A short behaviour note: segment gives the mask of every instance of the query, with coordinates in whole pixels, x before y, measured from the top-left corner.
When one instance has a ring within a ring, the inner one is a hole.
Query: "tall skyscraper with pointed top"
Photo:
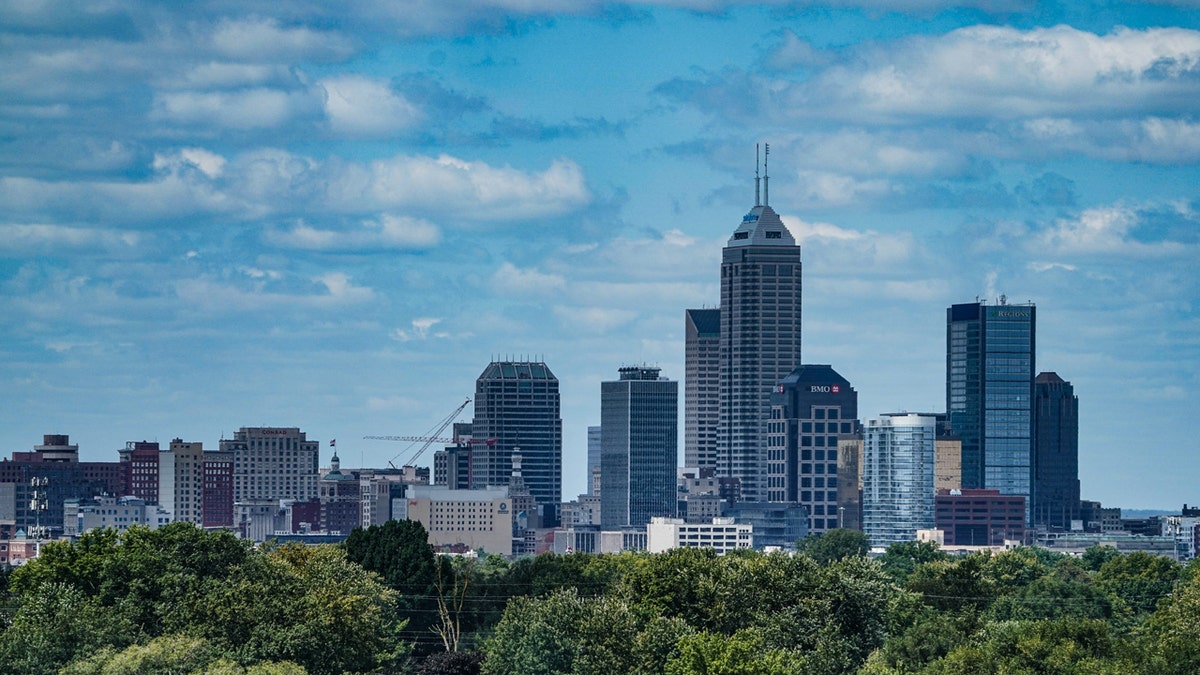
[[[801,363],[801,248],[775,211],[768,205],[769,180],[764,169],[761,203],[759,199],[759,179],[756,172],[755,204],[730,237],[722,255],[720,310],[718,439],[716,464],[717,476],[735,479],[740,483],[740,498],[745,501],[766,500],[765,480],[767,457],[766,423],[770,413],[770,397],[775,385]]]

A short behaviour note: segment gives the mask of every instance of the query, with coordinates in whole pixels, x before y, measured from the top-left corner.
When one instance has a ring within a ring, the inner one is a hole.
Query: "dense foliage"
[[[178,523],[155,531],[90,532],[75,543],[48,543],[41,557],[0,577],[3,594],[0,672],[108,675],[162,672],[273,675],[374,672],[443,675],[552,673],[880,675],[974,673],[1055,674],[1200,673],[1200,574],[1169,559],[1096,547],[1077,559],[1033,548],[955,558],[925,543],[896,544],[876,561],[865,557],[862,536],[838,531],[800,542],[800,555],[745,553],[718,556],[708,550],[680,549],[661,554],[539,556],[510,561],[493,555],[482,559],[435,557],[419,524],[403,522],[356,531],[342,546],[252,546],[229,535]]]

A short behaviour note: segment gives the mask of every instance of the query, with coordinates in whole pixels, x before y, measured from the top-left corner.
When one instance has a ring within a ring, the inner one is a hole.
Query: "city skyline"
[[[586,427],[599,424],[599,384],[619,366],[645,362],[684,382],[684,310],[718,306],[721,249],[754,200],[754,144],[771,143],[771,204],[804,251],[804,362],[829,364],[856,386],[861,419],[902,410],[942,411],[945,395],[945,307],[1000,296],[1038,305],[1037,367],[1071,382],[1078,400],[1081,496],[1131,508],[1174,508],[1194,501],[1200,446],[1185,428],[1200,404],[1199,192],[1200,17],[1186,0],[1150,4],[982,2],[668,2],[422,3],[398,11],[394,4],[169,5],[118,0],[98,6],[45,3],[0,9],[0,318],[0,455],[29,450],[46,434],[69,434],[85,461],[114,461],[127,441],[184,439],[216,448],[243,426],[299,427],[321,444],[322,467],[336,438],[343,467],[384,465],[400,448],[362,436],[422,434],[469,395],[480,370],[498,354],[536,354],[561,380],[564,497],[586,492]]]

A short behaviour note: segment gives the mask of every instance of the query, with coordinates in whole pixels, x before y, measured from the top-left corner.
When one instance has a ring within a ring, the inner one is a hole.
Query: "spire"
[[[769,152],[769,143],[764,143],[763,172],[763,200],[762,204],[765,206],[769,205],[769,172],[768,168]]]
[[[760,195],[760,182],[761,180],[759,174],[760,163],[759,150],[759,144],[756,143],[756,159],[755,182],[755,206],[761,206]]]

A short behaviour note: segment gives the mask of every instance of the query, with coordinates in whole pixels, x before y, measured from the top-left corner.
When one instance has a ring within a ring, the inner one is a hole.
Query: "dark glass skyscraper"
[[[719,359],[719,406],[716,467],[716,476],[739,480],[742,500],[761,501],[766,499],[765,480],[767,458],[766,425],[770,410],[770,396],[776,384],[801,363],[801,248],[766,199],[760,204],[756,204],[745,216],[723,250],[721,272]]]
[[[557,505],[561,502],[562,478],[562,423],[560,409],[559,382],[544,362],[492,362],[477,379],[472,434],[477,439],[498,439],[493,445],[476,445],[471,457],[471,487],[476,489],[509,484],[513,473],[512,456],[515,448],[519,447],[522,460],[521,470],[525,485],[539,505]]]
[[[715,469],[717,453],[717,436],[719,401],[719,375],[720,309],[687,309],[685,315],[685,406],[684,467]]]
[[[674,517],[676,510],[676,474],[678,447],[678,383],[659,376],[660,369],[651,367],[624,367],[619,369],[619,380],[601,382],[601,525],[606,528],[629,526],[642,527],[655,516]]]
[[[1032,523],[1059,529],[1069,529],[1071,520],[1080,518],[1080,485],[1078,475],[1078,400],[1074,393],[1072,385],[1053,372],[1039,373],[1034,382],[1034,429]]]
[[[1036,308],[1032,304],[1008,305],[1002,296],[1000,304],[994,305],[979,302],[953,305],[947,310],[947,408],[952,431],[962,438],[962,488],[967,489],[998,489],[1003,494],[1024,495],[1029,500],[1032,487],[1032,397],[1035,351]]]

